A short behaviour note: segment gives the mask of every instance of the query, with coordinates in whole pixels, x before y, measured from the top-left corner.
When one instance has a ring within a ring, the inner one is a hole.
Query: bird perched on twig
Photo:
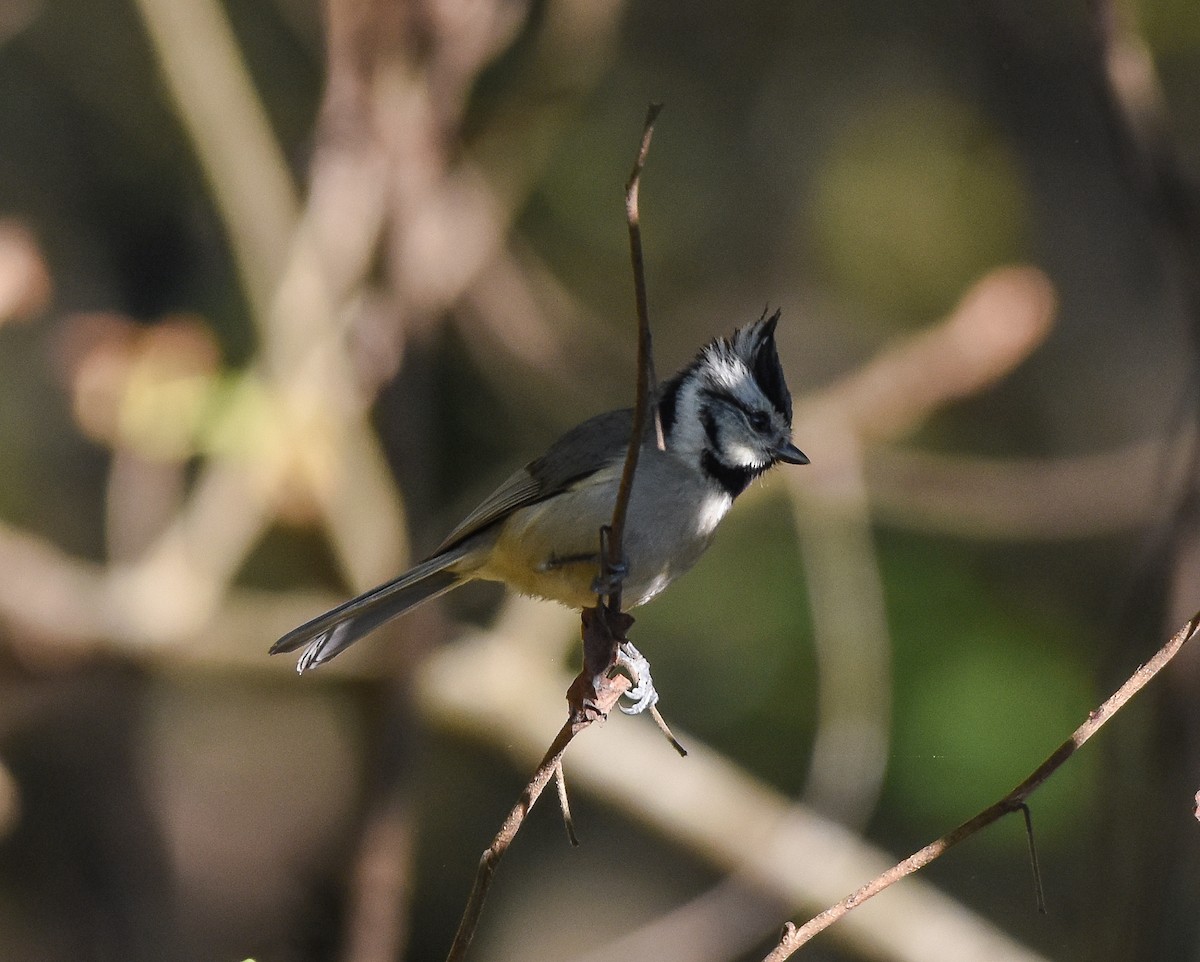
[[[501,581],[523,593],[582,608],[597,604],[600,528],[611,519],[632,428],[632,410],[622,409],[598,415],[567,431],[541,456],[513,475],[454,529],[432,555],[408,571],[290,631],[271,647],[272,654],[304,649],[297,668],[301,672],[324,663],[390,619],[471,579]],[[808,458],[791,441],[792,403],[774,340],[779,311],[704,345],[694,360],[661,387],[656,407],[664,444],[660,450],[653,424],[646,432],[628,505],[624,539],[623,601],[628,608],[645,603],[690,568],[708,547],[718,524],[748,483],[778,462],[806,465]],[[641,709],[651,702],[652,688],[631,691]]]

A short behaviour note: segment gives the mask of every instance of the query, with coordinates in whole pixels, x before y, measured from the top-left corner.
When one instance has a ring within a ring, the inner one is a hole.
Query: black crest
[[[747,331],[754,336],[750,358],[750,367],[761,390],[790,425],[792,418],[792,399],[786,383],[775,340],[775,330],[781,314],[779,309],[768,317],[765,310],[761,318]]]

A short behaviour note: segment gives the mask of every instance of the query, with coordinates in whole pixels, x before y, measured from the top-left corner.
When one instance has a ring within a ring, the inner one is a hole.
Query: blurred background
[[[781,307],[780,348],[796,401],[795,439],[814,464],[777,470],[741,499],[698,568],[639,614],[633,638],[653,662],[664,713],[693,754],[679,760],[645,718],[614,717],[573,745],[565,770],[583,846],[570,848],[552,797],[536,808],[499,870],[473,959],[761,959],[788,917],[799,922],[1015,786],[1200,605],[1195,453],[1200,266],[1200,5],[1180,0],[1050,5],[1020,1],[653,3],[589,0],[4,0],[0,19],[0,958],[16,960],[435,960],[445,957],[479,859],[564,716],[563,692],[578,664],[576,616],[475,585],[387,627],[323,670],[297,678],[292,657],[266,656],[276,636],[429,551],[475,502],[573,422],[632,399],[634,313],[622,195],[648,101],[664,102],[640,196],[658,371],[666,377],[711,337]],[[1017,819],[999,823],[822,935],[801,957],[826,960],[1200,959],[1198,651],[1187,652],[1031,800],[1048,913],[1037,913],[1026,838]]]

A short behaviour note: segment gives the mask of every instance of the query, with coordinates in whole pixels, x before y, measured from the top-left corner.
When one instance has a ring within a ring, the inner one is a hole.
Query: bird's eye
[[[757,432],[761,433],[766,431],[770,424],[770,418],[765,412],[759,411],[754,411],[749,414],[748,418],[750,426]]]

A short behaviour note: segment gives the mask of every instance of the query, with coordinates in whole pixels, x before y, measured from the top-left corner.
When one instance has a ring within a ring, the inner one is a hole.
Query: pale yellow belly
[[[600,527],[611,520],[618,467],[597,474],[574,489],[555,496],[551,501],[519,509],[505,522],[485,563],[473,572],[475,577],[502,581],[523,593],[582,608],[596,603],[593,586],[599,573]],[[624,602],[629,608],[649,600],[694,563],[710,542],[713,530],[732,502],[727,495],[703,491],[687,472],[665,455],[649,456],[640,471],[630,505],[624,546],[630,570],[624,585]]]

